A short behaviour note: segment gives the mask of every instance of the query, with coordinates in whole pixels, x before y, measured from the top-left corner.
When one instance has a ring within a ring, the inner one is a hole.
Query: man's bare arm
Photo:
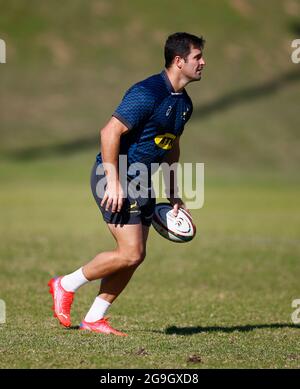
[[[178,136],[175,140],[172,148],[166,155],[163,162],[165,162],[171,165],[175,163],[179,162],[180,154],[180,147],[179,142],[180,138]],[[178,190],[176,182],[176,177],[177,173],[175,169],[173,175],[173,171],[171,171],[171,173],[170,177],[168,177],[164,176],[166,186],[169,181],[171,187],[167,188],[171,196],[172,195],[177,194]]]
[[[120,121],[113,116],[106,125],[100,132],[101,142],[101,151],[104,169],[107,181],[107,188],[100,206],[104,206],[106,201],[106,209],[107,211],[111,205],[112,208],[112,212],[120,212],[123,202],[123,191],[119,180],[118,161],[120,149],[120,142],[121,136],[127,132],[128,128]]]
[[[169,178],[164,175],[165,184],[170,183],[170,187],[166,188],[167,192],[168,198],[173,207],[173,212],[176,217],[180,207],[184,208],[185,210],[189,212],[181,198],[179,196],[177,182],[177,170],[175,169],[170,171],[170,176]],[[179,162],[180,154],[180,147],[179,143],[180,139],[178,136],[175,141],[171,150],[165,155],[164,161],[170,165]]]

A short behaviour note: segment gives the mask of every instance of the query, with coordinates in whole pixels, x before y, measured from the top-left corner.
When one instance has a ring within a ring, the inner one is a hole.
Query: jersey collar
[[[165,70],[164,69],[161,73],[161,75],[164,80],[168,90],[172,95],[181,95],[184,93],[182,92],[175,92],[174,88],[173,87]]]

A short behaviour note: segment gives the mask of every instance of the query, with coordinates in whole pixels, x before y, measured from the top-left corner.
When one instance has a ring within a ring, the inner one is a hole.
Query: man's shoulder
[[[161,74],[155,74],[143,80],[138,82],[131,87],[130,89],[134,90],[142,94],[146,94],[150,97],[154,98],[155,99],[160,98],[162,94],[167,92],[166,89],[165,84],[162,78]]]
[[[139,85],[149,89],[158,87],[162,85],[164,85],[164,81],[160,73],[158,73],[150,76],[143,80],[137,83],[137,85]]]

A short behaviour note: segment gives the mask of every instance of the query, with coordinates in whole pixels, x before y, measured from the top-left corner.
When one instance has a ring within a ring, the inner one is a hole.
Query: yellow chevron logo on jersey
[[[164,133],[166,134],[161,134],[156,136],[154,140],[156,145],[161,148],[165,150],[169,150],[172,149],[174,141],[176,138],[176,136],[170,133]]]
[[[130,204],[130,209],[136,208],[138,205],[136,200],[133,204]]]

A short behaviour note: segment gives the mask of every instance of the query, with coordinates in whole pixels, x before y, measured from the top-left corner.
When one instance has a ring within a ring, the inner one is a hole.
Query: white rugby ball
[[[184,243],[192,240],[195,235],[196,231],[196,227],[193,223],[192,218],[183,208],[179,208],[178,215],[175,217],[173,213],[173,208],[170,203],[160,203],[156,204],[153,216],[152,223],[153,226],[158,233],[170,241]]]

